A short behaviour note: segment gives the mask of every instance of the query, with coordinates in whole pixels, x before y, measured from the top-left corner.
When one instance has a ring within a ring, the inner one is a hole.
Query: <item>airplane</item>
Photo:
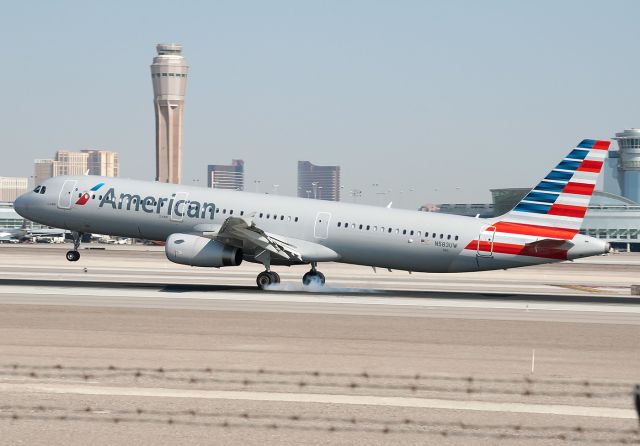
[[[266,269],[257,276],[256,283],[261,290],[281,281],[273,266],[307,264],[311,268],[303,277],[303,285],[325,285],[325,276],[316,268],[320,262],[337,262],[413,272],[451,273],[503,269],[563,261],[608,253],[610,248],[605,241],[579,234],[582,222],[610,143],[605,140],[586,139],[581,142],[510,211],[498,217],[480,218],[246,192],[203,188],[174,184],[92,176],[55,176],[15,200],[14,209],[25,218],[42,224],[73,230],[74,248],[65,254],[68,261],[78,261],[81,234],[91,232],[116,236],[165,241],[165,255],[171,262],[200,267],[228,267],[240,265],[243,260],[262,264]]]

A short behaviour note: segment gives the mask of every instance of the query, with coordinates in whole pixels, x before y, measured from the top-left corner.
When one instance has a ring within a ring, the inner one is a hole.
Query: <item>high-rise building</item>
[[[26,192],[28,188],[28,178],[24,177],[0,177],[0,202],[12,202],[20,195]]]
[[[89,175],[95,175],[111,177],[119,177],[119,158],[118,153],[110,151],[96,150],[83,150],[80,152],[88,154],[87,163],[87,170],[89,171]]]
[[[207,185],[211,188],[235,190],[244,190],[244,160],[233,159],[231,165],[208,165],[207,178]]]
[[[340,166],[317,166],[308,161],[298,161],[298,197],[311,198],[333,201],[340,201]]]
[[[182,55],[182,46],[178,44],[157,44],[157,54],[154,58],[151,70],[154,98],[156,133],[156,181],[177,184],[181,183],[182,157],[182,134],[185,90],[186,86],[188,67],[185,59]]]
[[[618,143],[619,151],[610,151],[605,163],[604,176],[604,191],[606,192],[619,194],[637,203],[640,203],[640,129],[632,128],[616,134],[615,139]]]
[[[54,159],[36,159],[34,162],[34,183],[37,185],[49,178],[62,175],[83,175],[87,173],[93,175],[114,177],[119,176],[119,160],[117,152],[98,150],[83,150],[79,152],[73,152],[65,150],[58,150]]]

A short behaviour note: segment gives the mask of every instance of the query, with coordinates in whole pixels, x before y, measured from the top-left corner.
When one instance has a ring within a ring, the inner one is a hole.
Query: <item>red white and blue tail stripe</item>
[[[561,260],[566,259],[572,240],[579,231],[610,145],[610,141],[586,139],[579,144],[509,212],[497,218],[483,230],[478,239],[470,242],[466,249],[477,251],[477,255],[498,254]]]

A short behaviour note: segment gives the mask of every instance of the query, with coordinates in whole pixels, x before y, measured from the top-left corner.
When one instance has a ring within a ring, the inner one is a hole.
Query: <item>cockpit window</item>
[[[33,192],[38,193],[40,193],[40,190],[42,186],[38,185],[33,191]]]
[[[45,194],[46,190],[46,186],[42,186],[40,192],[40,194]]]

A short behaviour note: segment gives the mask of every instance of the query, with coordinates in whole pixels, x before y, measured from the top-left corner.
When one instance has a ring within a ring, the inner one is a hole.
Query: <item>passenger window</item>
[[[223,212],[221,213],[226,214],[226,209],[223,209]]]
[[[95,194],[93,194],[92,197],[92,199],[95,199]]]
[[[420,237],[421,235],[421,231],[417,231],[417,236]]]
[[[436,238],[436,233],[433,233],[432,236],[434,238]]]
[[[370,229],[370,225],[367,225],[366,228],[367,231],[371,230]]]
[[[281,222],[282,221],[284,220],[284,216],[283,214],[280,218]]]
[[[412,236],[414,235],[414,231],[412,229],[410,232],[411,237]]]
[[[295,222],[298,222],[298,217],[295,217]]]
[[[389,228],[388,231],[388,233],[391,233],[392,232],[392,228]]]
[[[361,223],[359,226],[360,231],[361,230],[363,229],[363,225]]]
[[[337,225],[337,227],[341,227],[341,222],[338,222]]]
[[[243,216],[244,215],[244,211],[240,211],[240,215]]]
[[[440,237],[441,240],[443,238],[443,234],[441,232]]]
[[[229,213],[231,216],[233,214],[233,210],[230,210]]]
[[[259,218],[263,218],[263,213],[260,213],[259,216]]]
[[[374,232],[378,231],[377,230],[377,226],[374,226],[373,229]]]
[[[275,213],[273,216],[274,221],[275,220],[277,220],[277,216]]]
[[[459,237],[456,235],[455,238],[456,242],[457,241]]]
[[[451,239],[451,235],[449,235],[451,234],[447,235],[447,239],[450,240]]]
[[[216,208],[216,213],[219,213],[220,212],[220,208]],[[161,207],[163,204],[162,202]]]
[[[266,214],[266,219],[269,219],[270,218],[270,214]]]
[[[78,193],[78,194],[79,199],[82,195],[82,193]]]
[[[403,231],[403,235],[406,235],[407,231],[405,228]]]
[[[288,216],[287,219],[290,223],[291,220],[291,216]]]
[[[399,234],[399,229],[397,229],[395,230],[396,234]]]

